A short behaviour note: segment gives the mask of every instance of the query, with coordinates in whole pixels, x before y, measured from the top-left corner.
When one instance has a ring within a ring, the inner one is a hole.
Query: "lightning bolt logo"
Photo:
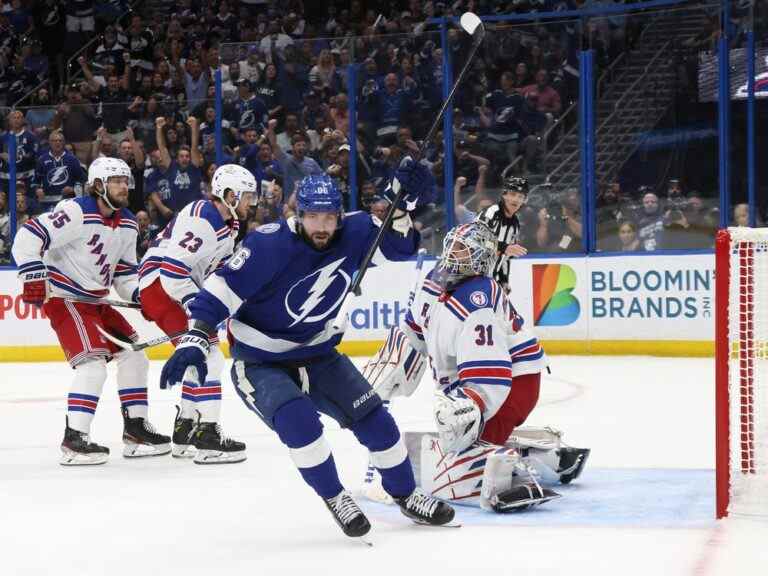
[[[301,322],[313,323],[322,320],[331,314],[344,298],[346,290],[350,283],[350,276],[339,268],[346,258],[342,257],[307,276],[295,283],[289,290],[285,298],[285,306],[286,310],[293,320],[291,327]],[[316,277],[306,296],[303,300],[297,312],[292,309],[289,301],[294,290],[314,277]],[[341,278],[345,287],[339,292],[339,296],[333,304],[327,307],[324,306],[325,310],[311,315],[326,300],[327,292],[337,278]]]

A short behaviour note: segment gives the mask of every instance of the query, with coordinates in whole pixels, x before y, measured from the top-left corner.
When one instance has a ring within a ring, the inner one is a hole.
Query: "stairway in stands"
[[[706,14],[698,8],[656,14],[649,22],[635,46],[614,69],[612,79],[599,85],[596,103],[595,129],[597,134],[595,147],[598,185],[609,181],[618,174],[622,166],[639,146],[643,134],[654,128],[673,102],[675,83],[675,71],[672,64],[673,47],[690,39],[706,29]],[[575,123],[544,158],[544,176],[548,176],[554,192],[580,186],[579,124]],[[543,176],[532,181],[543,181]]]

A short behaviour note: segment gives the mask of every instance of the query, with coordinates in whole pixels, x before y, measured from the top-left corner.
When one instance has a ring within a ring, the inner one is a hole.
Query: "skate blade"
[[[136,458],[160,456],[166,455],[171,452],[171,447],[170,443],[153,445],[145,444],[126,443],[124,446],[123,455],[126,458]]]
[[[426,527],[441,528],[461,528],[462,524],[455,521],[451,521],[444,524],[431,524],[425,521],[416,520],[411,518],[415,525],[420,526]]]
[[[236,452],[224,452],[208,450],[198,450],[194,460],[195,464],[205,465],[226,464],[233,464],[245,461],[247,457],[244,451]]]
[[[503,504],[498,504],[493,508],[497,513],[520,512],[560,498],[563,496],[559,494],[538,498],[532,498],[515,502],[511,504],[501,505]]]
[[[353,539],[358,541],[368,547],[372,548],[373,546],[373,542],[366,536],[359,536],[361,537],[357,537],[353,538]]]
[[[99,465],[106,463],[108,460],[109,454],[95,454],[91,455],[78,453],[66,450],[62,450],[62,454],[59,463],[64,466],[76,466]]]
[[[172,456],[175,458],[186,459],[190,459],[194,458],[197,452],[193,445],[184,445],[172,444]]]

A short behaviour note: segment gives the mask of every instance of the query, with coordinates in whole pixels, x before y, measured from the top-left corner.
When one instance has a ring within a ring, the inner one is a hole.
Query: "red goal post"
[[[719,230],[716,239],[716,295],[715,299],[716,405],[716,514],[718,518],[730,515],[768,516],[768,228],[739,228]]]

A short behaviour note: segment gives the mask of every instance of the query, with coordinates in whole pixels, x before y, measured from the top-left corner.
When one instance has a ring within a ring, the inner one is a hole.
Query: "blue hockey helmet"
[[[330,212],[340,212],[342,209],[342,194],[335,182],[326,174],[320,175],[312,175],[304,177],[299,183],[297,189],[297,206],[299,211]]]
[[[339,214],[339,227],[343,216],[343,209],[342,194],[340,189],[330,176],[324,174],[322,175],[312,175],[304,177],[299,183],[297,189],[297,207],[300,220],[304,212],[334,212]]]

